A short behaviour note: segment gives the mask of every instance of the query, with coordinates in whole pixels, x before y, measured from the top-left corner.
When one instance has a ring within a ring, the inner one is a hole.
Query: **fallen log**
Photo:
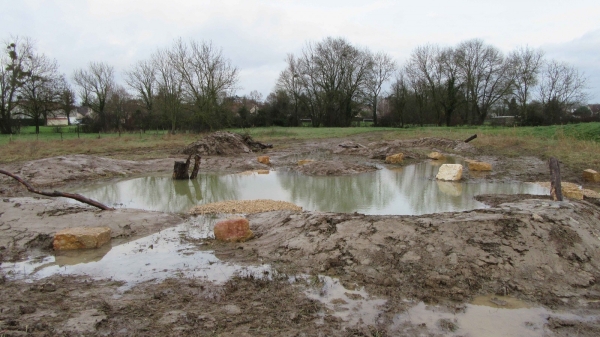
[[[11,173],[7,171],[0,169],[0,173],[8,176],[16,180],[20,183],[27,188],[28,191],[37,194],[52,197],[63,197],[73,199],[92,206],[99,208],[103,210],[115,210],[107,206],[94,200],[87,198],[79,194],[68,193],[57,191],[49,192],[51,191],[40,191],[35,188],[18,176]]]
[[[476,138],[477,138],[477,134],[475,134],[471,136],[464,141],[466,143],[470,142],[471,141]]]
[[[554,157],[549,158],[549,164],[551,175],[551,185],[550,194],[554,201],[563,201],[563,197],[562,192],[561,185],[560,168],[558,160]]]

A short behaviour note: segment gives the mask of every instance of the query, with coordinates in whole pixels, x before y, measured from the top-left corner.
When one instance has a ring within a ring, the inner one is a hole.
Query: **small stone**
[[[268,156],[259,156],[257,159],[258,162],[266,165],[270,165],[270,157]]]
[[[543,217],[536,213],[533,213],[532,215],[532,219],[536,221],[543,222]]]
[[[54,250],[68,250],[85,249],[98,248],[110,241],[111,233],[111,229],[108,227],[77,227],[75,228],[70,228],[59,231],[54,235],[53,246]]]
[[[404,153],[398,153],[386,157],[385,162],[385,163],[390,164],[397,164],[402,163],[404,155],[402,154]]]
[[[491,171],[492,169],[492,165],[489,163],[477,161],[467,161],[468,167],[470,171]]]
[[[441,160],[445,159],[445,157],[442,153],[436,152],[431,152],[428,156],[428,158],[435,160]]]
[[[223,309],[227,314],[232,315],[238,315],[242,313],[242,310],[236,305],[227,305],[223,307]]]
[[[313,162],[315,161],[311,159],[303,159],[305,160],[300,160],[297,162],[298,166],[302,166]]]
[[[454,265],[458,264],[458,257],[456,253],[452,253],[448,255],[448,260],[449,264]]]
[[[214,234],[216,239],[220,241],[231,242],[243,242],[253,238],[254,234],[249,228],[249,223],[247,219],[243,218],[231,218],[219,222],[215,225],[214,230]]]
[[[462,178],[463,166],[460,164],[443,164],[440,168],[437,175],[436,174],[436,179],[441,180],[453,181],[457,181],[461,179]]]
[[[270,170],[257,170],[256,173],[260,175],[266,175],[270,174]]]
[[[592,182],[600,182],[600,173],[594,170],[590,169],[587,169],[583,171],[583,178],[585,181]]]
[[[413,251],[409,251],[402,256],[401,261],[404,262],[415,262],[420,260],[422,258],[414,252]]]

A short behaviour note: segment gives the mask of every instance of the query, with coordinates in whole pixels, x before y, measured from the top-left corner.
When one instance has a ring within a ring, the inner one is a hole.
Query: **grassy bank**
[[[573,169],[589,168],[600,169],[600,122],[574,125],[539,127],[450,127],[377,128],[369,127],[339,128],[316,128],[308,127],[292,128],[274,127],[239,129],[229,130],[238,133],[248,133],[254,138],[260,141],[273,143],[326,138],[342,138],[361,134],[368,141],[430,137],[465,139],[475,133],[479,137],[471,143],[486,154],[507,156],[532,155],[545,159],[551,156],[559,158],[563,164]],[[57,133],[54,127],[43,127],[40,134],[24,133],[17,135],[0,135],[0,163],[37,159],[68,154],[91,154],[126,159],[160,158],[170,155],[203,135],[185,134],[171,135],[160,132],[109,134],[87,134],[70,132]]]

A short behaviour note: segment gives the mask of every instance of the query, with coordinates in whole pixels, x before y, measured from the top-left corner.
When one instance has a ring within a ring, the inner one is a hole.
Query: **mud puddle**
[[[532,336],[546,336],[550,331],[547,325],[549,317],[583,322],[596,320],[598,316],[582,316],[570,313],[557,312],[541,307],[532,306],[515,298],[500,296],[481,296],[476,298],[469,304],[452,308],[437,306],[430,306],[421,302],[403,313],[396,315],[392,329],[394,331],[401,331],[410,325],[417,326],[425,329],[428,333],[441,334],[447,336]]]
[[[356,212],[373,215],[416,215],[477,209],[487,207],[472,198],[479,194],[547,194],[547,189],[530,184],[516,182],[498,183],[479,181],[447,182],[434,180],[440,166],[435,162],[425,162],[392,169],[384,168],[377,171],[347,176],[331,176],[321,177],[307,176],[292,172],[268,171],[250,174],[200,174],[197,179],[188,181],[175,181],[167,176],[151,176],[95,185],[79,188],[73,191],[88,197],[116,207],[131,208],[168,212],[186,212],[193,206],[227,200],[271,199],[291,202],[309,211],[317,211],[351,213]]]
[[[126,242],[115,240],[110,244],[95,250],[57,252],[53,255],[44,255],[32,256],[26,261],[14,263],[3,263],[2,268],[5,274],[12,279],[30,280],[41,279],[54,275],[76,275],[87,276],[97,279],[109,279],[126,282],[122,290],[128,289],[138,283],[152,280],[159,281],[172,277],[186,277],[221,283],[227,281],[236,273],[245,272],[260,274],[271,269],[266,265],[245,267],[221,261],[210,251],[199,251],[195,241],[212,235],[212,228],[216,219],[200,216],[178,226],[170,228],[137,240]]]

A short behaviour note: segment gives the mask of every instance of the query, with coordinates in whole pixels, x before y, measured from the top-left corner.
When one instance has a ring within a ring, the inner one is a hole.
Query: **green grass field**
[[[508,156],[532,155],[545,159],[551,156],[559,158],[563,164],[575,169],[588,168],[600,170],[600,123],[588,123],[559,126],[531,127],[494,127],[490,126],[450,127],[377,128],[373,127],[327,128],[299,127],[295,128],[275,127],[268,127],[227,130],[233,132],[249,134],[258,141],[273,143],[300,140],[347,137],[365,133],[370,140],[383,140],[434,137],[457,139],[464,139],[476,133],[479,137],[471,143],[484,154]],[[22,128],[20,135],[0,135],[0,163],[30,160],[68,154],[91,154],[126,159],[162,158],[171,154],[203,136],[203,134],[185,133],[171,135],[162,131],[150,131],[145,133],[77,134],[72,127],[63,127],[62,132],[57,132],[56,127],[40,127],[40,134],[36,135],[34,127]]]

